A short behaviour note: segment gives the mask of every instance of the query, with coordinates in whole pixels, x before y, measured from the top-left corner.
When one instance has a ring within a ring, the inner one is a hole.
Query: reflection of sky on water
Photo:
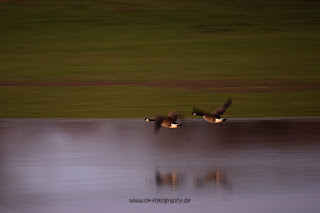
[[[320,194],[320,139],[320,121],[272,120],[260,121],[230,120],[222,125],[211,125],[198,120],[186,120],[183,128],[174,130],[162,128],[157,136],[153,134],[153,127],[146,122],[135,119],[79,120],[12,119],[0,121],[1,144],[0,149],[0,171],[1,175],[0,208],[5,212],[46,212],[64,212],[73,211],[86,212],[91,209],[97,212],[120,209],[122,210],[139,211],[139,205],[156,212],[163,210],[191,212],[196,209],[209,210],[213,208],[219,212],[242,212],[280,212],[312,212],[320,207],[317,200]],[[192,198],[191,204],[173,207],[156,204],[129,204],[128,198],[147,198],[156,197],[173,198]]]

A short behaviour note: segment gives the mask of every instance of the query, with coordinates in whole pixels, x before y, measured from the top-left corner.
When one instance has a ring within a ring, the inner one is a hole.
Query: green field
[[[229,97],[233,98],[233,104],[225,117],[290,116],[320,116],[320,2],[311,0],[242,0],[221,1],[217,0],[166,0],[162,1],[144,0],[124,0],[42,1],[38,0],[12,1],[0,1],[0,117],[140,117],[151,116],[158,113],[165,114],[170,109],[182,112],[188,117],[193,105],[211,111]],[[37,82],[92,82],[103,82],[105,81],[123,82],[119,85],[107,85],[39,86]],[[215,87],[190,87],[190,81],[200,82],[204,80],[212,82],[221,81],[225,83]],[[172,81],[186,82],[184,86],[168,86],[164,83]],[[161,82],[160,86],[144,85],[140,82]],[[125,82],[138,82],[138,85],[125,85]],[[36,84],[26,86],[30,82]]]

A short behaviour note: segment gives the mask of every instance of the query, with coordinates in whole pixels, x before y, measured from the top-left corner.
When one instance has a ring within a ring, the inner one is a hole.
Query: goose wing
[[[169,113],[168,117],[171,118],[172,118],[173,122],[174,122],[178,119],[179,115],[178,113],[173,111],[169,111]]]
[[[220,118],[221,115],[225,112],[227,108],[231,105],[232,101],[231,99],[228,99],[224,104],[216,109],[213,113],[213,114],[216,118]]]
[[[157,115],[155,118],[155,122],[154,127],[155,133],[158,133],[161,127],[161,124],[165,118],[166,117],[162,116]]]

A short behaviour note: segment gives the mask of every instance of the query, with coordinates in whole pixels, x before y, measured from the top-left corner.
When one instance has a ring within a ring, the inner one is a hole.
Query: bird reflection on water
[[[173,171],[169,173],[161,174],[157,169],[155,172],[155,177],[156,185],[159,186],[169,186],[173,188],[179,185],[181,181],[180,175],[177,172]]]
[[[230,188],[231,186],[231,184],[230,180],[228,180],[226,171],[221,169],[217,169],[215,170],[211,170],[207,172],[204,176],[199,176],[195,179],[194,184],[196,188],[199,188],[212,186],[214,185],[218,187],[226,187]]]
[[[227,172],[223,169],[210,169],[204,174],[185,174],[174,171],[163,173],[158,170],[155,171],[154,179],[156,187],[165,188],[177,189],[178,186],[183,186],[184,189],[188,188],[190,189],[194,188],[195,189],[204,189],[204,188],[208,189],[212,188],[231,189],[232,184],[230,180],[227,176]],[[147,182],[150,184],[150,181]]]

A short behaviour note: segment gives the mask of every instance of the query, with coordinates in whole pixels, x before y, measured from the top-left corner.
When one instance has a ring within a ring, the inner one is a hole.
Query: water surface
[[[273,118],[269,119],[230,119],[220,125],[209,124],[203,120],[183,119],[184,126],[179,129],[162,129],[156,136],[153,131],[153,125],[138,119],[1,119],[0,126],[0,211],[5,213],[24,212],[36,213],[49,212],[108,212],[119,211],[142,212],[196,212],[269,212],[318,212],[320,191],[320,118],[298,118],[286,119]],[[158,203],[150,202],[154,199],[189,199],[189,203]],[[132,199],[140,199],[149,203],[132,203]]]

